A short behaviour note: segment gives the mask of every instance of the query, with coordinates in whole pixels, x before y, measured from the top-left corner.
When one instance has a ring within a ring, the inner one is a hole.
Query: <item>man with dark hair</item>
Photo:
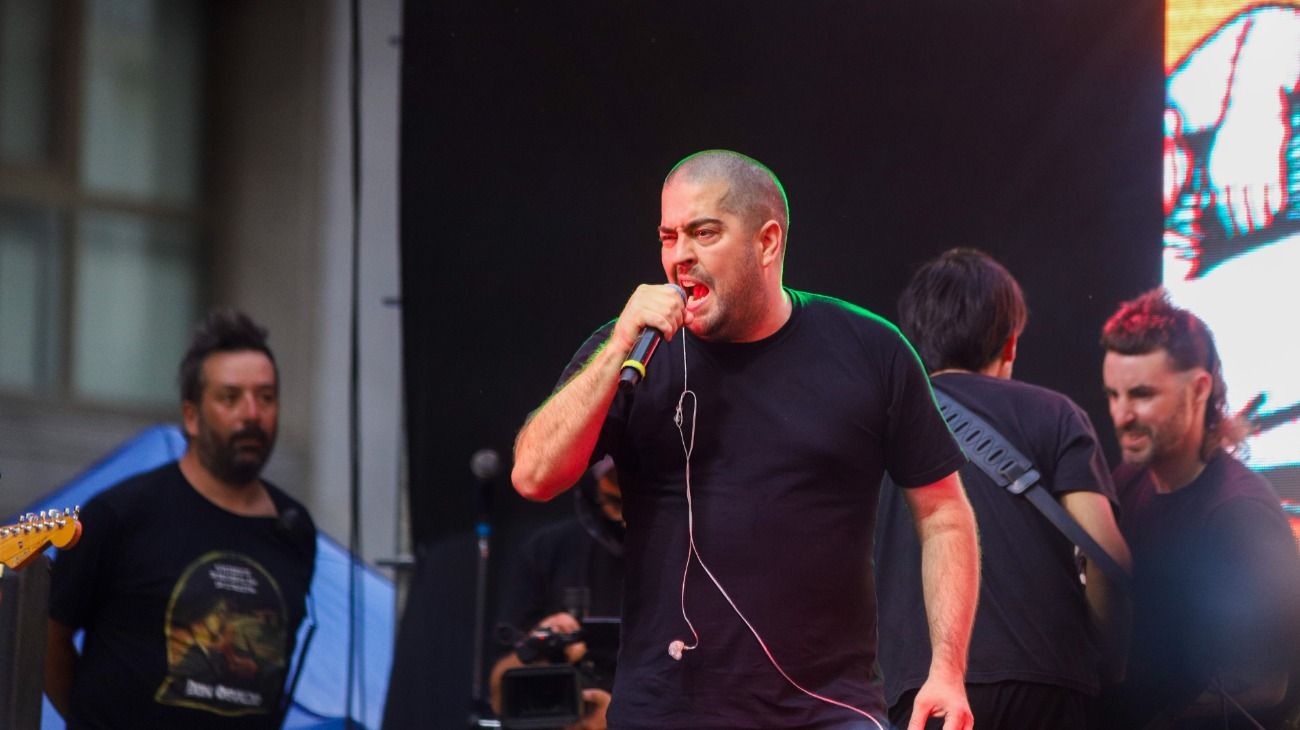
[[[278,422],[278,375],[264,330],[242,313],[214,311],[197,330],[180,367],[181,412],[188,448],[180,460],[131,478],[94,497],[81,512],[85,532],[76,548],[60,553],[53,566],[45,691],[71,728],[157,729],[170,728],[278,728],[283,718],[281,698],[314,566],[316,529],[303,506],[259,476],[273,448]],[[86,631],[80,656],[72,641],[78,628]]]
[[[1084,589],[1071,544],[1027,499],[1010,493],[971,463],[960,472],[981,529],[982,583],[965,682],[977,728],[1087,728],[1091,701],[1100,692],[1100,668],[1113,665],[1121,635],[1123,598],[1103,573],[1089,562]],[[1095,432],[1086,414],[1067,397],[1047,389],[1011,380],[1020,335],[1028,316],[1022,293],[1014,277],[990,256],[973,249],[954,249],[925,264],[910,280],[899,301],[900,325],[932,375],[934,386],[993,426],[1039,470],[1044,486],[1116,561],[1127,567],[1128,552],[1113,515],[1114,491]],[[881,663],[891,720],[901,726],[910,720],[913,697],[923,681],[932,657],[923,606],[920,546],[897,489],[883,489],[875,554],[880,601]]]
[[[1134,553],[1134,631],[1126,681],[1106,705],[1111,715],[1104,727],[1225,727],[1229,718],[1246,723],[1237,706],[1257,715],[1280,703],[1287,689],[1289,663],[1294,655],[1296,587],[1300,582],[1300,558],[1277,496],[1269,484],[1224,450],[1228,444],[1223,377],[1213,337],[1203,322],[1189,311],[1174,306],[1159,288],[1123,304],[1103,327],[1101,342],[1106,351],[1102,375],[1124,463],[1113,473],[1122,504],[1121,528]]]
[[[669,173],[661,193],[661,264],[671,285],[642,285],[632,294],[619,318],[599,329],[574,356],[551,397],[528,418],[516,441],[513,482],[524,497],[546,501],[572,486],[594,455],[610,454],[618,465],[627,521],[623,633],[608,724],[615,728],[802,728],[869,729],[887,726],[876,659],[876,611],[870,552],[877,496],[885,470],[904,488],[924,550],[926,608],[937,647],[927,680],[917,695],[914,730],[929,716],[943,716],[947,730],[971,727],[962,679],[977,590],[978,554],[973,518],[954,470],[965,460],[935,406],[925,374],[911,348],[890,323],[845,302],[782,287],[782,267],[789,218],[783,188],[768,168],[735,151],[713,150],[689,156]],[[664,337],[648,374],[634,389],[619,389],[620,372],[643,328],[658,329]]]

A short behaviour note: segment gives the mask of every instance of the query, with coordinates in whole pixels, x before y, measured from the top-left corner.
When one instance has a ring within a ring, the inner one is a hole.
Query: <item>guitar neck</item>
[[[49,546],[64,549],[74,546],[81,534],[82,526],[79,517],[79,508],[62,510],[53,510],[23,515],[16,524],[0,527],[0,565],[15,569],[21,569]]]

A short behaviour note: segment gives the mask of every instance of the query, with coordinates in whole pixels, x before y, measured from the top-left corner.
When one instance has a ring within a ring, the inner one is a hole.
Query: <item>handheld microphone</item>
[[[651,327],[643,328],[626,360],[624,361],[619,381],[619,388],[629,389],[636,386],[646,375],[646,367],[649,361],[662,338],[662,333]],[[685,304],[687,296],[683,288],[676,284],[669,284],[679,295]]]

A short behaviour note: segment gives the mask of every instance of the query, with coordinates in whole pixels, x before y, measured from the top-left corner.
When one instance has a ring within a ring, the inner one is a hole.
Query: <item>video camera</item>
[[[596,688],[608,691],[612,688],[619,637],[619,618],[588,617],[577,632],[559,633],[544,629],[532,630],[514,642],[514,649],[520,660],[529,665],[508,670],[502,675],[500,722],[505,730],[533,730],[562,727],[579,721],[583,713],[582,690]],[[577,642],[585,642],[587,652],[575,663],[568,663],[565,648]],[[540,661],[551,662],[543,665],[533,664]]]
[[[547,628],[535,628],[514,644],[514,651],[523,664],[531,664],[543,660],[553,663],[567,663],[566,647],[584,640],[582,629],[569,633],[559,633]]]

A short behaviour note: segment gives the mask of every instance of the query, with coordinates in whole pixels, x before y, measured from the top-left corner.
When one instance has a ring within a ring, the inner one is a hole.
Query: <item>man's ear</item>
[[[183,400],[181,406],[182,423],[185,432],[191,439],[196,437],[198,433],[198,405],[188,400]]]
[[[1197,405],[1198,410],[1207,403],[1213,389],[1213,376],[1207,371],[1203,369],[1199,369],[1194,378],[1192,383],[1194,400]]]
[[[776,220],[769,220],[761,226],[758,235],[758,240],[760,247],[760,263],[765,266],[775,263],[779,265],[783,257],[785,244],[784,230]]]
[[[1018,334],[1011,334],[1008,338],[1001,352],[1000,358],[1003,362],[1014,363],[1017,355]]]

